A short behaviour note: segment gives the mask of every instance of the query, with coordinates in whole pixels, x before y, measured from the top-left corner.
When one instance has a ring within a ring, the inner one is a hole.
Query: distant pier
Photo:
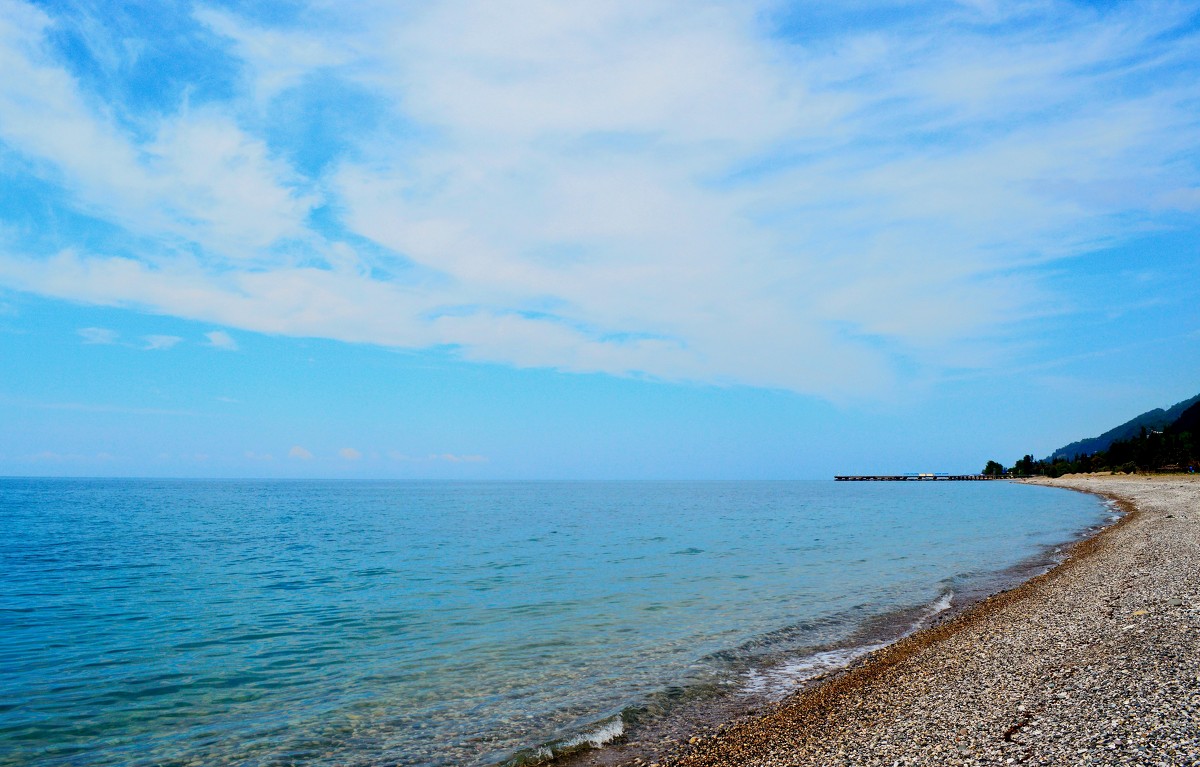
[[[921,473],[919,474],[885,475],[837,475],[833,478],[837,481],[984,481],[1010,478],[1006,476],[997,476],[978,474],[943,474]]]

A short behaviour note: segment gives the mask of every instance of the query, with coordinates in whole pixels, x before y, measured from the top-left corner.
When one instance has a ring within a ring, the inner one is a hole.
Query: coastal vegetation
[[[1149,471],[1195,473],[1200,470],[1200,395],[1164,411],[1159,409],[1144,414],[1098,437],[1073,443],[1040,460],[1027,453],[1008,468],[993,460],[989,461],[981,473],[991,476],[1037,476],[1058,477],[1066,474],[1096,472],[1129,473]],[[1163,416],[1170,416],[1171,420],[1163,422]]]

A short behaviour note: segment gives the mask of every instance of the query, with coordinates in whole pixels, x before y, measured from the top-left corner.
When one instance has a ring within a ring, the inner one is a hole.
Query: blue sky
[[[854,471],[964,471],[1052,448],[1200,392],[1200,6],[1194,3],[938,2],[904,3],[545,2],[46,3],[0,2],[0,474],[478,478],[807,478]]]

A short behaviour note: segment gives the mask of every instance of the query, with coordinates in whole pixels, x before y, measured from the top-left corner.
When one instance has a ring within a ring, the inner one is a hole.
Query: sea
[[[998,590],[1054,564],[1066,544],[1113,520],[1114,510],[1097,498],[1064,490],[1003,482],[414,482],[73,479],[1,478],[0,488],[0,767],[284,765],[516,766],[629,740],[684,707],[779,699],[812,678],[921,625],[956,602]]]

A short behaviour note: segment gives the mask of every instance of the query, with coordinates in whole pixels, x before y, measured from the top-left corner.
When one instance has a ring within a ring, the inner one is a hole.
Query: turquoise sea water
[[[753,690],[790,681],[794,671],[880,616],[935,604],[950,592],[972,588],[1105,520],[1107,510],[1097,499],[1064,491],[999,483],[707,482],[465,483],[88,480],[0,479],[0,765],[486,765],[533,757],[582,739],[604,740],[629,721],[698,689]]]

